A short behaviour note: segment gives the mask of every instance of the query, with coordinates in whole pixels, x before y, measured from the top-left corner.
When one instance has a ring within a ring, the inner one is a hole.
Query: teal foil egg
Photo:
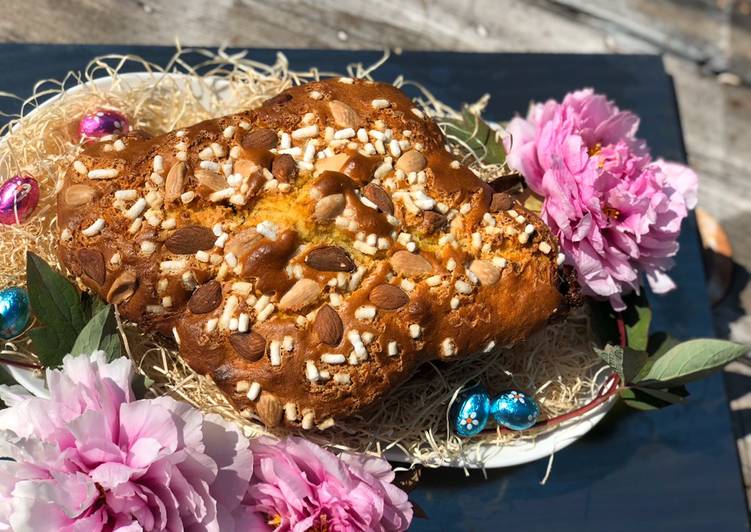
[[[502,393],[492,402],[491,413],[498,424],[512,430],[520,431],[528,429],[534,425],[540,416],[540,409],[533,397],[523,392],[514,390],[510,390]]]
[[[17,287],[11,287],[0,290],[0,337],[4,339],[9,339],[19,335],[26,327],[29,321],[30,315],[30,308],[28,295],[25,289]]]
[[[490,412],[490,399],[486,391],[478,386],[461,393],[457,398],[452,407],[451,414],[454,429],[457,434],[464,437],[476,436],[486,427]]]

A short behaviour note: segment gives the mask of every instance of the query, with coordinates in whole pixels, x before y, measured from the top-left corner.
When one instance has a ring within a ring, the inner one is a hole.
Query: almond
[[[422,222],[420,227],[424,233],[429,235],[437,232],[444,228],[448,221],[447,216],[433,211],[424,211]]]
[[[383,212],[392,215],[394,214],[394,205],[389,194],[384,189],[377,185],[370,183],[363,190],[364,196],[372,202]]]
[[[267,180],[264,175],[262,170],[258,169],[248,178],[248,186],[247,197],[252,198],[256,197],[263,189]]]
[[[221,284],[215,280],[213,280],[200,286],[194,291],[188,303],[189,310],[194,314],[206,314],[216,309],[221,303],[223,298]]]
[[[78,184],[73,184],[66,189],[64,193],[64,201],[66,205],[73,207],[78,207],[89,203],[96,197],[96,190],[86,185]]]
[[[241,148],[238,161],[247,161],[256,165],[261,168],[270,169],[275,155],[270,151],[263,149],[249,149]]]
[[[500,269],[495,266],[492,262],[485,260],[478,260],[473,261],[468,269],[476,275],[482,285],[487,286],[495,284],[500,278]]]
[[[241,146],[245,149],[262,149],[269,150],[277,146],[278,138],[277,134],[274,130],[268,129],[256,129],[244,135],[241,141]]]
[[[330,305],[326,304],[318,310],[313,326],[313,328],[320,341],[331,346],[337,346],[340,342],[343,335],[343,324],[341,319],[337,312]]]
[[[350,155],[346,153],[340,153],[333,156],[320,159],[315,162],[315,167],[316,175],[326,171],[330,171],[339,172],[350,159]]]
[[[253,227],[242,231],[231,237],[225,245],[224,248],[225,253],[231,253],[240,259],[246,255],[252,250],[253,244],[264,238]]]
[[[369,294],[369,301],[381,309],[390,310],[394,310],[400,308],[409,302],[409,298],[403,290],[396,286],[389,284],[383,284],[375,287]]]
[[[279,105],[287,102],[293,98],[289,93],[282,93],[270,98],[263,102],[263,106],[270,106]]]
[[[234,172],[239,174],[246,178],[251,176],[255,172],[259,169],[258,165],[254,162],[250,160],[246,159],[239,159],[234,163],[233,170]]]
[[[422,170],[426,167],[427,163],[425,156],[417,150],[413,149],[402,154],[396,162],[396,168],[401,170],[408,174],[412,172],[418,172]]]
[[[200,185],[207,188],[213,192],[226,189],[229,185],[225,177],[209,170],[203,169],[197,169],[194,174],[199,184]]]
[[[297,164],[292,156],[288,154],[283,154],[275,157],[272,164],[272,174],[279,182],[286,183],[293,181],[297,177],[298,173]]]
[[[187,166],[184,162],[179,161],[171,167],[165,180],[165,202],[168,204],[179,199],[185,188],[187,171]]]
[[[390,257],[389,261],[393,269],[397,274],[405,276],[414,276],[432,272],[433,268],[429,261],[419,255],[411,253],[405,250],[399,250]]]
[[[508,174],[506,175],[502,175],[491,179],[486,183],[496,192],[504,192],[513,188],[520,184],[524,181],[520,174]]]
[[[77,258],[85,275],[86,275],[98,284],[103,284],[106,278],[106,270],[104,258],[101,252],[95,249],[89,248],[83,248],[78,250],[77,254]]]
[[[171,253],[188,255],[193,254],[200,250],[207,250],[213,248],[216,237],[212,231],[208,228],[196,225],[190,225],[177,229],[165,242],[165,246]]]
[[[329,101],[329,108],[335,123],[341,128],[357,128],[360,121],[359,117],[352,107],[338,100]]]
[[[317,299],[321,292],[321,288],[318,283],[311,279],[304,278],[297,281],[284,295],[279,302],[279,308],[282,310],[288,310],[297,311],[302,309],[313,303]]]
[[[315,207],[313,216],[316,221],[323,222],[329,221],[337,217],[344,210],[346,203],[345,198],[343,194],[331,194],[320,199],[317,203]]]
[[[494,193],[492,197],[491,203],[489,209],[490,212],[494,213],[511,209],[513,205],[513,199],[510,195],[506,193],[501,192],[499,193]]]
[[[312,250],[305,256],[305,263],[310,267],[318,271],[337,272],[352,272],[356,267],[355,263],[345,250],[337,246],[322,246]]]
[[[263,391],[256,405],[256,413],[265,426],[269,428],[273,428],[279,425],[281,421],[283,413],[283,409],[279,400],[272,394]]]
[[[261,335],[255,332],[241,333],[232,334],[229,338],[230,343],[236,352],[248,361],[253,362],[260,360],[264,355],[266,348],[266,339]]]
[[[136,275],[133,272],[127,271],[119,275],[114,281],[110,287],[106,297],[106,299],[109,303],[118,304],[125,302],[134,294],[138,283]]]

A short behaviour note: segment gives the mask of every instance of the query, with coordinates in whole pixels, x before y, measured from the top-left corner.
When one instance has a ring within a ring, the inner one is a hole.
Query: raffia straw
[[[29,173],[38,179],[42,195],[35,216],[24,225],[0,227],[0,287],[24,284],[25,250],[29,249],[56,265],[55,192],[59,179],[80,151],[74,127],[84,112],[101,107],[117,108],[130,117],[132,127],[156,134],[253,107],[290,86],[328,75],[317,70],[292,71],[285,56],[278,54],[274,63],[266,64],[249,59],[245,53],[230,55],[224,50],[178,49],[168,64],[160,66],[133,55],[108,55],[93,59],[82,72],[70,72],[63,81],[45,80],[36,83],[33,95],[20,104],[21,111],[0,129],[0,176]],[[589,347],[587,316],[580,312],[569,317],[565,322],[549,326],[523,344],[510,349],[466,357],[451,364],[433,363],[423,366],[414,377],[384,398],[370,411],[338,422],[326,431],[306,431],[305,436],[327,447],[380,454],[397,447],[411,461],[437,467],[461,459],[467,467],[483,466],[481,455],[488,445],[504,446],[535,439],[540,432],[497,433],[469,440],[452,435],[446,409],[465,386],[480,382],[493,394],[508,388],[520,388],[536,394],[545,416],[556,416],[582,405],[596,394],[595,374],[601,366]],[[266,433],[266,429],[256,420],[235,410],[210,379],[192,371],[178,354],[171,340],[141,333],[133,324],[120,324],[130,354],[141,371],[155,381],[149,393],[175,397],[236,422],[250,437]],[[395,82],[396,86],[417,88],[417,103],[443,127],[460,113],[436,98],[423,86],[400,77]],[[455,137],[449,136],[449,147],[484,179],[509,172],[503,165],[482,165],[482,155]],[[389,58],[387,53],[374,66],[352,65],[346,70],[349,76],[370,78],[375,69]],[[22,337],[7,345],[5,350],[34,359],[28,339]],[[149,83],[136,83],[121,74],[125,70],[152,73]],[[90,81],[104,76],[112,79],[112,87],[102,92]],[[487,94],[471,107],[481,113],[487,102]],[[59,97],[53,104],[38,108],[40,103],[51,97]],[[0,97],[16,98],[1,92]]]

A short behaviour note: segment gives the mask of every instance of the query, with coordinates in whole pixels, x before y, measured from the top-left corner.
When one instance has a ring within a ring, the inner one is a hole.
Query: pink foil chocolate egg
[[[22,223],[28,219],[38,204],[39,198],[39,187],[37,182],[32,176],[14,176],[3,183],[0,187],[0,223],[7,225],[18,223]]]
[[[100,109],[83,117],[79,124],[79,132],[82,137],[90,139],[97,139],[109,135],[123,135],[128,133],[129,129],[129,124],[127,119],[124,115],[117,111],[104,109]]]

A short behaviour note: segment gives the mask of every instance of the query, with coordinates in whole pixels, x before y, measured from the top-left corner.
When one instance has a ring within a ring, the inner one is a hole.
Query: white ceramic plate
[[[580,438],[595,426],[601,420],[614,404],[614,397],[583,415],[567,422],[530,442],[521,442],[502,446],[490,445],[484,446],[480,456],[473,455],[471,462],[460,459],[442,464],[449,467],[459,467],[476,468],[478,463],[483,463],[485,468],[498,468],[515,466],[541,459],[561,450]],[[222,98],[230,98],[231,94],[225,81],[221,79],[213,80],[208,93],[204,86],[193,81],[190,77],[180,74],[168,74],[171,79],[183,83],[201,97],[207,103],[211,94]],[[44,380],[38,377],[31,371],[8,366],[8,372],[23,386],[36,395],[47,396]],[[164,77],[164,74],[143,73],[120,74],[121,87],[135,86],[145,84],[154,84]],[[393,461],[412,462],[410,458],[401,451],[395,448],[387,451],[387,457]],[[111,86],[111,78],[102,78],[90,82],[100,89],[105,90]],[[54,103],[61,96],[57,96],[45,102],[40,108]],[[68,89],[67,93],[74,93],[82,90],[82,85]]]

